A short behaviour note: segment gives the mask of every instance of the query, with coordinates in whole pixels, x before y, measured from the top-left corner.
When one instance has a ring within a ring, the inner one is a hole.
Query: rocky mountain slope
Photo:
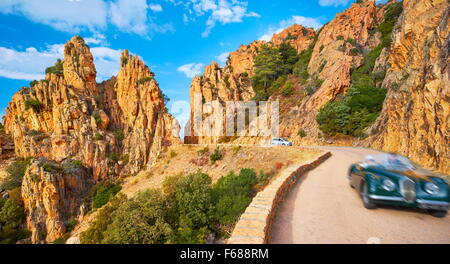
[[[449,52],[450,48],[449,27],[449,17],[450,7],[448,1],[442,0],[434,0],[418,1],[410,0],[403,3],[404,10],[394,30],[392,46],[386,52],[387,63],[391,65],[383,82],[383,87],[389,87],[386,99],[384,103],[382,113],[372,129],[378,132],[369,141],[371,146],[389,151],[398,152],[414,158],[417,162],[431,168],[450,173],[449,163],[450,159],[450,129],[449,125],[450,107]]]
[[[206,67],[204,73],[193,80],[190,91],[192,107],[195,93],[200,94],[204,109],[211,101],[247,100],[258,97],[254,82],[255,72],[258,66],[255,62],[264,45],[276,48],[285,43],[291,44],[299,54],[300,58],[290,74],[278,76],[271,88],[274,92],[270,94],[269,101],[280,100],[280,136],[286,137],[299,145],[332,143],[344,145],[353,144],[368,146],[409,156],[425,167],[449,173],[448,123],[449,109],[448,70],[448,2],[443,0],[411,0],[399,2],[392,0],[383,5],[378,5],[372,0],[356,2],[317,31],[295,25],[274,36],[269,43],[257,41],[232,53],[224,68],[215,63]],[[269,138],[235,137],[187,137],[186,142],[205,143],[217,142],[252,143],[266,142]],[[238,83],[231,74],[236,68],[239,73],[245,72],[244,77],[238,74]],[[193,124],[189,123],[186,130],[193,131]],[[230,91],[236,91],[237,96],[231,96]],[[210,112],[202,117],[209,117]],[[241,97],[239,91],[246,95]],[[326,120],[336,120],[331,123]]]
[[[139,172],[142,167],[155,161],[158,154],[170,145],[179,144],[179,126],[175,119],[167,113],[163,94],[159,88],[150,69],[136,56],[131,56],[128,51],[123,51],[119,75],[100,84],[96,84],[96,71],[91,52],[81,37],[74,37],[65,45],[64,60],[47,69],[45,79],[23,88],[14,95],[7,109],[4,125],[6,133],[12,136],[15,144],[15,152],[18,157],[38,157],[29,167],[25,175],[22,186],[22,195],[27,215],[27,225],[32,234],[32,242],[46,241],[50,242],[64,234],[66,222],[81,215],[84,207],[83,199],[89,192],[94,183],[101,181],[113,181],[122,175],[129,175]]]

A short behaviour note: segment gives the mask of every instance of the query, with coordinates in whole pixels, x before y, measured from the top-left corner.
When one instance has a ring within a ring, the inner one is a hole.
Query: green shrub
[[[43,106],[43,104],[37,100],[33,99],[30,98],[25,101],[25,108],[26,110],[33,109],[35,111],[40,111]]]
[[[357,44],[355,39],[351,38],[347,38],[349,39],[345,40],[345,43],[349,43],[350,45],[355,46]]]
[[[37,80],[32,80],[34,81],[30,82],[30,87],[33,87],[39,83]]]
[[[399,17],[403,11],[402,1],[394,3],[392,3],[387,9],[384,15],[384,21],[377,27],[377,31],[381,32],[383,37],[382,38],[382,46],[385,47],[389,47],[392,41],[391,37],[392,35],[392,31]]]
[[[156,190],[150,190],[139,194],[135,199],[131,199],[121,204],[112,214],[112,220],[105,231],[102,243],[109,244],[162,244],[166,243],[172,235],[172,227],[166,222],[167,206],[167,202],[161,192]]]
[[[122,142],[123,141],[125,137],[123,131],[121,130],[116,130],[115,133],[115,137],[118,142]]]
[[[299,129],[298,135],[302,138],[306,137],[307,136],[306,132],[302,129],[300,131]]]
[[[101,134],[97,132],[94,136],[93,138],[95,141],[99,141],[104,139],[104,136]]]
[[[16,187],[16,189],[9,192],[10,196],[8,199],[4,199],[0,198],[0,226],[3,228],[0,228],[0,244],[14,244],[18,241],[26,238],[30,236],[30,233],[26,229],[22,229],[25,223],[25,212],[23,207],[23,203],[21,199],[20,193],[20,189]]]
[[[41,132],[36,130],[30,130],[26,132],[27,136],[31,136],[32,137],[37,136],[41,134]]]
[[[113,152],[108,155],[109,160],[110,160],[115,163],[119,162],[118,161],[118,157],[116,153]]]
[[[110,199],[116,195],[120,191],[122,187],[121,186],[116,184],[111,184],[99,183],[93,187],[93,189],[92,204],[93,208],[100,208],[109,202]]]
[[[73,160],[71,163],[72,166],[75,167],[83,167],[83,162],[80,160]]]
[[[336,40],[344,40],[344,36],[340,35],[338,36],[337,36]]]
[[[294,85],[292,81],[290,80],[286,82],[285,83],[282,88],[281,90],[281,94],[284,96],[291,96],[294,92]]]
[[[213,154],[210,155],[210,159],[212,162],[216,162],[217,161],[222,160],[223,156],[219,148],[216,148]]]
[[[129,60],[127,59],[129,58],[123,57],[121,59],[121,66],[124,67],[127,65]]]
[[[296,40],[299,38],[297,36],[293,35],[289,32],[287,36],[284,40],[287,41],[292,40]]]
[[[280,90],[281,86],[282,88],[287,79],[287,75],[283,75],[279,77],[278,77],[276,81],[274,82],[273,83],[270,88],[269,88],[267,92],[270,94],[272,94],[277,91]]]
[[[72,218],[73,219],[70,219],[65,225],[66,229],[66,233],[67,232],[69,233],[73,231],[78,223],[78,221],[77,220]]]
[[[86,244],[100,244],[103,240],[105,235],[105,231],[112,222],[113,221],[112,216],[117,209],[120,205],[127,201],[126,195],[119,194],[112,198],[110,202],[100,209],[97,216],[93,222],[90,226],[85,232],[81,233],[80,237],[81,243]]]
[[[46,172],[52,173],[53,172],[57,172],[61,170],[62,169],[55,164],[51,162],[45,162],[42,166],[43,170]]]
[[[23,159],[25,158],[20,158],[7,167],[7,174],[5,178],[4,177],[3,182],[0,189],[4,189],[8,191],[11,190],[21,187],[22,181],[28,166],[30,163],[31,159],[29,158]]]
[[[257,182],[257,176],[253,169],[242,169],[237,176],[232,172],[227,176],[220,178],[214,186],[213,189],[213,198],[216,205],[215,213],[215,217],[218,222],[225,225],[236,222],[241,214],[242,214],[250,203],[253,195],[252,188]]]
[[[140,79],[139,78],[138,82],[140,85],[144,85],[145,83],[149,82],[154,78],[150,77],[145,77]]]
[[[63,75],[63,62],[59,59],[58,59],[54,66],[47,68],[45,72],[47,73],[45,74],[50,74]]]
[[[190,174],[184,177],[179,176],[175,176],[167,178],[163,185],[169,204],[171,204],[168,216],[169,221],[175,231],[171,237],[172,242],[180,244],[193,243],[204,243],[206,239],[207,231],[211,229],[214,217],[214,206],[212,202],[211,178],[207,175],[199,172],[199,173]]]
[[[385,97],[386,90],[372,86],[360,86],[354,85],[349,90],[343,100],[327,103],[319,112],[316,119],[320,126],[321,131],[328,135],[334,135],[337,133],[341,133],[346,135],[359,136],[363,134],[363,129],[375,121],[378,115]]]
[[[92,115],[94,118],[97,125],[100,125],[102,122],[100,115],[101,114],[97,111],[94,111]],[[99,100],[101,100],[100,98]]]
[[[96,219],[87,230],[80,235],[81,243],[143,244],[163,244],[167,243],[188,244],[194,244],[205,243],[207,236],[212,232],[216,232],[220,235],[227,236],[233,225],[249,204],[254,193],[253,188],[258,181],[253,169],[242,169],[238,175],[231,173],[227,176],[220,179],[215,185],[211,186],[211,179],[208,175],[198,172],[186,176],[178,175],[167,177],[162,184],[162,192],[158,190],[150,190],[139,194],[136,198],[128,200],[124,195],[120,194],[115,197],[100,210]]]
[[[54,244],[65,244],[67,240],[67,238],[65,237],[60,237],[56,239],[51,243]]]

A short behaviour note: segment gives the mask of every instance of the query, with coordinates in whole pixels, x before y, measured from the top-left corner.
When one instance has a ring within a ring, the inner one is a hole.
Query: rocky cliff
[[[273,35],[270,41],[274,46],[279,46],[283,43],[288,43],[296,49],[299,54],[302,51],[307,49],[313,43],[316,32],[311,28],[306,28],[301,25],[295,24],[290,27],[285,29],[281,32],[277,34]]]
[[[449,150],[449,134],[448,118],[449,114],[448,45],[448,2],[442,0],[402,1],[403,13],[396,0],[391,0],[384,4],[377,4],[372,0],[356,2],[316,32],[296,24],[275,35],[267,44],[276,47],[288,42],[307,60],[306,72],[299,76],[294,73],[286,77],[294,89],[288,96],[276,91],[269,100],[278,100],[280,104],[280,136],[286,137],[298,144],[318,144],[363,145],[407,155],[427,168],[448,172]],[[319,111],[330,102],[344,101],[348,91],[358,78],[373,81],[373,86],[387,91],[386,99],[376,122],[364,129],[359,138],[342,134],[331,138],[323,134],[316,119]],[[204,108],[211,101],[241,100],[245,101],[255,95],[251,81],[255,68],[254,62],[260,46],[265,43],[257,42],[242,47],[231,55],[225,68],[221,68],[215,63],[205,68],[204,74],[193,79],[190,91],[192,107],[194,94],[201,94],[201,104]],[[187,142],[195,143],[228,142],[252,144],[266,142],[268,138],[231,137],[226,140],[221,137],[198,137],[193,140],[187,137]],[[230,86],[225,73],[236,71],[250,77],[244,82],[233,82],[231,90],[226,88]],[[231,91],[243,91],[246,96],[235,96]],[[192,128],[193,124],[188,124],[188,130]],[[203,119],[208,118],[208,114],[204,114]]]
[[[205,67],[203,74],[194,78],[190,88],[190,102],[191,106],[195,105],[195,94],[200,95],[201,104],[197,106],[207,112],[208,106],[207,105],[213,101],[218,101],[222,104],[229,101],[242,101],[246,102],[252,99],[256,94],[253,89],[251,79],[254,74],[254,61],[262,45],[267,44],[271,46],[277,47],[286,41],[290,44],[299,52],[308,48],[314,40],[315,32],[312,28],[307,28],[300,25],[294,25],[275,35],[274,35],[270,42],[260,41],[253,42],[248,45],[242,45],[238,50],[231,52],[224,68],[221,68],[215,61],[210,65]],[[231,140],[221,136],[208,136],[204,137],[188,136],[184,138],[186,143],[216,143]],[[233,137],[236,143],[255,143],[260,141],[260,139],[247,137],[245,139]],[[187,135],[194,135],[194,125],[189,122],[186,128]],[[212,129],[220,129],[217,124],[213,124]],[[191,114],[191,121],[195,117],[193,112]],[[209,115],[204,113],[202,118],[206,118]]]
[[[47,69],[45,79],[23,88],[14,95],[6,111],[5,122],[5,130],[14,140],[16,155],[20,157],[32,157],[45,159],[56,168],[68,160],[79,160],[83,166],[91,171],[76,176],[61,172],[61,170],[50,171],[40,168],[45,162],[35,162],[28,170],[23,184],[22,193],[25,203],[28,226],[32,232],[33,242],[45,241],[50,242],[64,231],[62,223],[70,216],[75,217],[79,212],[81,197],[88,193],[91,184],[100,181],[113,181],[120,175],[130,175],[139,171],[144,166],[153,162],[161,151],[167,146],[180,143],[178,123],[166,111],[163,94],[159,88],[150,69],[136,56],[131,56],[126,50],[121,57],[121,66],[118,76],[100,84],[96,84],[96,71],[91,52],[81,37],[74,37],[65,45],[64,60]]]
[[[28,168],[22,184],[22,196],[27,214],[27,227],[32,233],[31,242],[36,243],[43,241],[51,242],[63,236],[67,231],[66,227],[70,221],[81,219],[86,211],[88,207],[83,201],[89,193],[94,182],[92,177],[87,169],[71,160],[67,160],[60,164],[55,163],[44,158],[37,158]]]
[[[254,59],[260,46],[265,43],[262,41],[255,41],[248,45],[242,45],[237,51],[231,52],[225,67],[221,68],[215,61],[210,65],[205,67],[203,75],[194,77],[190,89],[191,120],[194,120],[194,106],[204,108],[204,104],[214,101],[218,101],[222,103],[229,101],[247,101],[254,97],[255,93],[251,86],[251,78],[253,75],[253,69]],[[190,123],[186,128],[186,132],[185,143],[197,143],[201,144],[218,142],[219,137],[200,137],[194,136],[194,125]],[[196,104],[195,99],[196,94],[200,95],[199,104]]]
[[[345,94],[351,83],[351,71],[362,64],[363,54],[374,48],[380,41],[380,35],[370,33],[381,20],[383,9],[377,8],[374,1],[367,1],[360,3],[354,3],[346,10],[339,14],[331,21],[322,27],[317,34],[317,39],[312,49],[312,54],[307,69],[312,81],[310,85],[306,85],[301,88],[309,90],[300,103],[293,106],[287,105],[284,111],[289,114],[281,116],[281,136],[289,137],[297,143],[306,144],[313,144],[318,143],[318,137],[320,133],[316,120],[318,110],[328,102],[333,101],[339,96]],[[302,138],[297,133],[301,130],[305,131],[309,137]]]
[[[307,69],[310,79],[312,92],[307,92],[307,86],[294,79],[296,93],[288,100],[281,100],[280,132],[281,136],[288,137],[298,143],[316,143],[319,132],[315,118],[320,107],[345,93],[350,84],[351,69],[361,65],[363,53],[375,47],[380,41],[380,34],[369,34],[381,20],[383,13],[383,9],[376,6],[374,1],[367,0],[360,3],[353,3],[350,8],[339,14],[317,32],[310,28],[306,28],[300,25],[294,25],[273,36],[268,45],[277,47],[284,43],[288,43],[296,49],[298,53],[311,49],[311,56]],[[194,94],[201,94],[203,104],[219,99],[219,101],[242,100],[246,101],[254,95],[251,79],[254,68],[254,60],[258,53],[258,49],[264,42],[259,41],[243,47],[232,53],[224,69],[219,68],[216,62],[206,67],[202,76],[198,76],[193,79],[190,90],[191,100],[191,106],[194,105]],[[245,91],[247,97],[231,96],[220,96],[229,93],[227,89],[228,84],[225,73],[236,71],[240,73],[244,71],[248,74],[245,82],[234,82],[233,91]],[[242,143],[254,143],[267,141],[267,138],[235,138],[235,142]],[[187,137],[186,142],[197,143],[218,142],[221,137],[208,137],[203,139],[193,140]],[[306,130],[311,137],[302,138],[297,135],[299,130]],[[279,94],[275,93],[271,100],[280,99]],[[190,122],[187,127],[193,128]],[[211,84],[208,80],[215,80]]]
[[[393,32],[393,41],[388,58],[390,66],[382,86],[389,88],[382,112],[379,118],[372,128],[379,133],[370,139],[371,145],[376,148],[400,153],[411,157],[420,164],[430,168],[434,168],[449,174],[450,147],[449,125],[450,107],[449,52],[450,48],[449,29],[449,5],[447,0],[407,0],[403,1],[404,11]]]

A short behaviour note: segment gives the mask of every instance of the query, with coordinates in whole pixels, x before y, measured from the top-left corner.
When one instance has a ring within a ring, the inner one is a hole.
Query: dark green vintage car
[[[448,211],[450,203],[450,190],[448,182],[432,173],[425,170],[414,165],[408,158],[393,154],[379,154],[381,155],[367,156],[362,163],[351,164],[348,175],[351,187],[359,191],[364,205],[368,209],[374,209],[379,204],[402,206],[425,209],[432,215],[438,217],[445,217]]]

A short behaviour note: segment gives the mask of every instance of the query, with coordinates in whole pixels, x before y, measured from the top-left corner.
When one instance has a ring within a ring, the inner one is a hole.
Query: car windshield
[[[368,166],[380,166],[387,170],[400,171],[415,170],[416,168],[408,158],[399,155],[393,154],[378,154],[380,155],[367,156],[364,158],[363,165],[367,167]]]

